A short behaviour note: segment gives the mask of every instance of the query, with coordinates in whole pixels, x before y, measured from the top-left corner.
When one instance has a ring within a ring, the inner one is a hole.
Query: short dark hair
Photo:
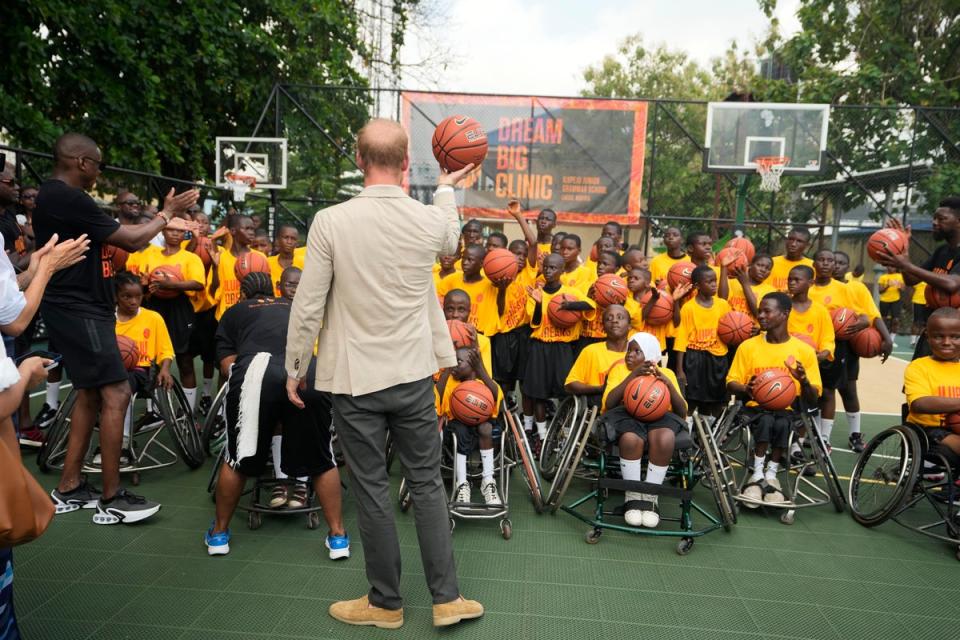
[[[516,239],[509,243],[508,249],[512,251],[516,247],[523,247],[524,250],[528,250],[527,242],[523,239]]]
[[[710,237],[710,235],[703,231],[693,231],[688,234],[686,238],[686,245],[688,246],[692,245],[696,242],[698,238],[703,237]]]
[[[472,303],[471,297],[468,292],[462,289],[456,288],[452,289],[445,294],[443,299],[444,303],[449,299],[453,297],[462,297],[466,299],[468,305]]]
[[[298,267],[292,265],[284,269],[281,274],[280,279],[282,281],[287,279],[290,275],[297,274],[302,274],[302,270]]]
[[[621,257],[618,253],[611,251],[601,251],[598,256],[598,262],[600,256],[607,256],[612,258],[615,264],[618,268],[622,265]]]
[[[791,268],[790,272],[796,271],[805,275],[809,279],[814,279],[815,275],[814,269],[806,265],[799,265]]]
[[[850,258],[849,254],[843,251],[839,250],[833,252],[835,257],[839,255],[841,255],[847,259],[848,263],[850,262]]]
[[[835,256],[834,252],[828,249],[821,249],[816,252],[815,251],[814,257],[815,259],[821,255],[824,254],[830,254],[832,257],[836,257]]]
[[[960,310],[953,307],[940,307],[932,312],[928,318],[928,322],[932,320],[938,319],[955,320],[960,319]]]
[[[604,227],[608,226],[615,227],[617,231],[618,235],[622,233],[622,226],[619,222],[615,221],[608,221],[603,225]]]
[[[299,228],[295,225],[291,223],[282,223],[277,226],[275,233],[278,236],[282,230],[287,229],[291,229],[295,231],[299,235]]]
[[[951,209],[960,218],[960,196],[949,196],[944,198],[939,202],[938,207],[943,208]]]
[[[122,271],[114,274],[114,283],[115,291],[119,292],[122,287],[129,285],[134,284],[142,288],[142,283],[139,277],[131,272],[127,271]]]
[[[761,259],[766,259],[772,261],[772,257],[770,254],[762,252],[756,253],[751,261],[751,265]]]
[[[771,292],[764,295],[761,301],[770,299],[776,303],[780,311],[789,314],[792,309],[792,302],[789,296],[785,293],[777,291],[778,292]]]
[[[478,227],[482,230],[482,225],[478,220],[474,219],[470,219],[463,225],[462,229],[465,229],[469,226],[474,226]]]
[[[573,240],[578,248],[581,248],[581,239],[579,235],[571,233],[563,235],[563,241],[569,240]]]
[[[506,247],[508,243],[508,238],[505,233],[495,231],[488,234],[488,238],[497,238],[501,240]]]
[[[707,265],[700,265],[695,268],[691,274],[691,282],[696,285],[700,283],[705,277],[709,273],[714,273],[713,268]]]
[[[811,239],[811,233],[808,228],[801,226],[793,226],[788,233],[789,234],[796,233],[804,236],[807,242]]]
[[[549,214],[553,216],[556,221],[557,216],[556,212],[553,209],[549,208],[542,208],[538,215],[538,218],[540,214]]]
[[[252,220],[251,216],[244,214],[237,213],[230,216],[228,216],[227,225],[228,229],[232,231],[239,227],[241,220],[245,219]]]

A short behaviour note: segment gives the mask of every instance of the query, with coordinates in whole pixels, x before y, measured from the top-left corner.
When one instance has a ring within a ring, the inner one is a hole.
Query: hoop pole
[[[746,203],[750,175],[739,175],[737,179],[737,189],[736,212],[734,229],[744,231]]]

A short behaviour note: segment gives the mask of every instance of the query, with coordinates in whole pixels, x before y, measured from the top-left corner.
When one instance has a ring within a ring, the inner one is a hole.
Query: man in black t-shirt
[[[129,402],[130,389],[116,340],[112,260],[103,252],[106,242],[131,252],[142,248],[166,225],[192,230],[191,223],[175,217],[198,199],[197,191],[191,191],[175,196],[172,188],[165,201],[164,212],[148,224],[120,227],[118,222],[105,214],[85,191],[93,187],[103,165],[101,151],[93,140],[80,134],[69,133],[60,137],[55,144],[53,176],[39,187],[33,219],[36,238],[41,247],[56,233],[61,240],[88,236],[91,246],[84,260],[55,274],[46,289],[40,309],[50,337],[63,357],[62,361],[78,395],[72,413],[68,447],[60,482],[51,493],[57,513],[67,513],[81,508],[96,509],[93,520],[96,524],[130,523],[145,519],[158,511],[161,506],[119,487],[119,466],[124,414]],[[103,488],[102,493],[80,476],[98,410]]]
[[[952,295],[960,294],[960,196],[952,196],[943,199],[934,213],[932,223],[934,239],[946,243],[937,247],[928,260],[921,266],[913,264],[906,253],[901,255],[881,254],[876,261],[887,267],[893,267],[902,272],[906,285],[913,286],[922,281],[927,283],[928,287],[934,287]],[[913,359],[917,359],[931,354],[924,329],[916,345]],[[895,219],[890,226],[903,229]],[[928,304],[927,313],[932,311]]]

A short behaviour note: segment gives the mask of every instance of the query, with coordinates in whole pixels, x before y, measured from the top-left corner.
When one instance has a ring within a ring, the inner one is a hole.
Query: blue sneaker
[[[205,532],[204,537],[204,541],[207,547],[208,555],[212,556],[219,555],[225,555],[230,552],[229,543],[231,535],[229,529],[224,532],[216,533],[213,532],[213,526],[211,525],[210,529]]]
[[[350,546],[349,536],[345,534],[341,536],[328,535],[325,540],[325,545],[329,552],[329,558],[332,560],[345,559],[350,557]]]

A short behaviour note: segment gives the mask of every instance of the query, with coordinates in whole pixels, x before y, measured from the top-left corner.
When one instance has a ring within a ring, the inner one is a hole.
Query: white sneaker
[[[660,516],[658,508],[658,495],[646,494],[644,496],[645,508],[641,513],[641,526],[648,528],[656,528],[659,524],[660,520]]]
[[[498,494],[497,486],[495,480],[490,480],[481,484],[481,493],[486,505],[491,506],[499,506],[503,504]]]
[[[471,501],[471,491],[469,483],[463,483],[458,486],[455,492],[454,499],[455,503],[469,504]]]
[[[785,497],[781,490],[781,485],[779,481],[776,477],[766,479],[766,488],[763,495],[763,502],[767,504],[781,504],[785,502]]]
[[[641,508],[642,504],[641,500],[627,500],[624,505],[624,519],[627,525],[635,527],[639,527],[643,526],[643,516],[644,512]]]
[[[762,478],[755,480],[751,479],[750,483],[743,490],[742,495],[745,500],[743,503],[746,507],[753,509],[758,507],[758,502],[762,501],[763,497],[763,490],[759,483]]]

